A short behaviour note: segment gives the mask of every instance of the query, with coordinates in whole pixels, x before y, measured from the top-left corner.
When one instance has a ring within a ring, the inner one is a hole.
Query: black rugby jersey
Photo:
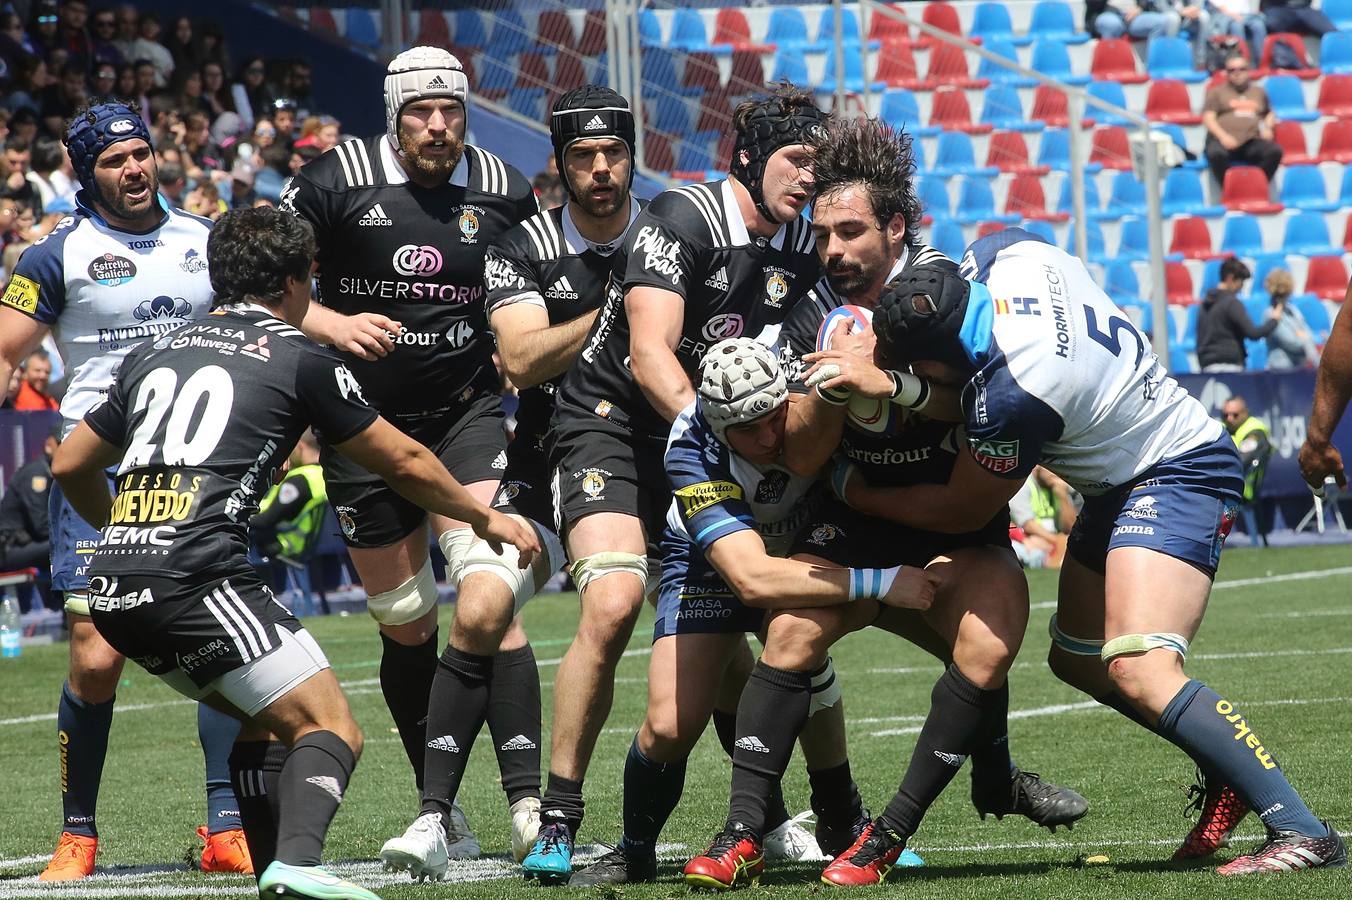
[[[496,391],[499,382],[491,359],[493,347],[484,312],[483,259],[488,243],[539,210],[532,188],[523,174],[488,152],[469,144],[448,183],[430,190],[410,182],[387,136],[344,142],[303,167],[284,187],[280,207],[300,215],[314,226],[318,247],[320,302],[341,313],[375,312],[400,321],[404,328],[391,355],[370,363],[351,356],[346,359],[372,405],[387,413],[433,412],[456,406],[480,391]]]
[[[923,483],[947,483],[962,442],[957,424],[938,421],[895,407],[895,427],[884,433],[862,429],[847,418],[840,449],[855,464],[870,483],[880,486],[896,486]],[[823,276],[805,300],[794,309],[782,327],[779,344],[779,355],[792,391],[803,394],[808,390],[803,382],[808,367],[802,360],[803,355],[814,351],[821,325],[830,311],[844,304]],[[909,248],[890,274],[889,281],[910,266],[945,264],[957,270],[956,264],[933,247]]]
[[[115,478],[116,496],[90,570],[98,574],[149,574],[205,580],[227,573],[248,571],[248,521],[305,428],[314,424],[336,445],[368,428],[378,415],[364,400],[356,379],[337,355],[320,347],[260,306],[247,306],[213,314],[200,323],[185,326],[135,350],[123,364],[107,401],[84,419],[101,438],[125,450]]]
[[[648,402],[629,369],[630,330],[624,308],[624,291],[635,286],[651,286],[671,291],[684,297],[684,321],[675,356],[692,381],[705,351],[718,340],[745,335],[774,344],[778,328],[793,305],[809,290],[821,271],[809,222],[800,217],[782,226],[770,240],[749,234],[727,178],[716,182],[679,187],[663,192],[649,204],[631,228],[614,261],[613,275],[606,299],[577,362],[559,385],[560,402],[580,411],[601,416],[635,431],[665,440],[670,426]]]
[[[551,327],[597,309],[602,303],[611,275],[612,259],[625,237],[618,237],[611,252],[592,248],[578,232],[566,205],[539,213],[516,226],[489,246],[484,263],[487,314],[514,303],[527,303],[546,309]],[[557,378],[520,391],[515,434],[517,439],[533,440],[538,448],[547,430],[553,407]],[[648,201],[634,198],[630,227]]]

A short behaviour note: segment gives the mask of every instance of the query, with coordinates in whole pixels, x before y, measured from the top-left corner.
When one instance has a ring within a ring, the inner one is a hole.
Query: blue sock
[[[106,756],[115,698],[99,704],[90,704],[75,697],[68,684],[64,684],[58,710],[58,737],[62,777],[63,831],[90,837],[97,837],[95,813],[102,772]]]
[[[1288,830],[1314,836],[1325,835],[1325,828],[1302,801],[1238,709],[1195,678],[1189,681],[1170,702],[1160,717],[1157,728],[1161,735],[1181,748],[1203,768],[1228,784],[1247,802],[1269,829]]]
[[[241,828],[239,805],[231,784],[229,761],[230,753],[241,726],[237,720],[206,705],[198,703],[198,733],[204,756],[207,800],[207,826],[209,834]]]
[[[663,764],[649,759],[640,751],[636,735],[627,754],[624,772],[624,789],[623,812],[624,831],[620,844],[621,849],[633,856],[655,856],[658,836],[679,801],[684,785],[686,760]]]

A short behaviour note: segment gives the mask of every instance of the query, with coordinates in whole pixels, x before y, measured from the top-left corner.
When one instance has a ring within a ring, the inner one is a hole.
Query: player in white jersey
[[[1242,806],[1257,811],[1269,834],[1259,848],[1218,868],[1220,875],[1238,875],[1346,865],[1346,851],[1336,831],[1310,813],[1236,704],[1184,673],[1184,658],[1204,613],[1219,555],[1242,496],[1243,478],[1237,453],[1220,426],[1160,365],[1143,336],[1099,288],[1081,261],[1019,228],[978,239],[964,255],[960,274],[919,266],[895,281],[881,299],[873,322],[880,357],[888,366],[929,360],[966,380],[962,397],[970,452],[960,455],[949,484],[851,490],[850,503],[910,526],[953,533],[970,529],[1007,501],[1040,462],[1086,495],[1085,505],[1069,539],[1049,662],[1057,676],[1175,744],[1194,760],[1216,793],[1231,791]],[[1224,834],[1193,834],[1175,858],[1202,857],[1219,847]]]

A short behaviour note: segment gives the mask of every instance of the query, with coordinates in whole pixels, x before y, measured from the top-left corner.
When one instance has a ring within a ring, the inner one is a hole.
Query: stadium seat
[[[1203,218],[1194,216],[1173,219],[1173,231],[1168,253],[1173,254],[1180,254],[1187,259],[1208,259],[1221,255],[1213,251],[1209,227]]]
[[[565,92],[581,86],[589,81],[583,59],[576,52],[564,51],[557,54],[553,80],[555,88],[558,92]]]
[[[1131,156],[1127,132],[1121,127],[1102,127],[1094,129],[1089,161],[1101,164],[1106,169],[1131,170]]]
[[[691,131],[691,110],[690,101],[676,94],[652,91],[645,99],[647,110],[651,117],[652,127],[666,134],[681,137]]]
[[[454,36],[455,44],[461,47],[472,47],[482,49],[488,45],[488,39],[487,28],[481,15],[476,9],[458,9],[454,16]]]
[[[655,92],[658,96],[667,95],[686,97],[694,96],[699,90],[682,87],[676,73],[675,62],[678,55],[674,52],[658,49],[650,49],[641,55],[640,73],[645,86],[645,95],[651,100]]]
[[[1324,178],[1318,166],[1284,166],[1281,171],[1282,182],[1280,201],[1282,205],[1304,211],[1331,212],[1339,208],[1339,203],[1335,200],[1328,200]]]
[[[1317,295],[1320,299],[1342,300],[1347,292],[1349,281],[1349,273],[1346,265],[1340,256],[1317,256],[1309,260],[1304,291]]]
[[[962,35],[961,22],[956,8],[943,0],[936,0],[925,3],[922,15],[922,21],[926,24],[938,29],[958,36]],[[917,36],[917,45],[923,47],[931,47],[940,42],[923,33]]]
[[[994,197],[990,182],[985,177],[963,177],[960,185],[955,212],[955,220],[961,224],[973,224],[984,221],[996,221],[1013,224],[1022,217],[1017,214],[996,215]]]
[[[648,168],[657,171],[672,171],[675,167],[675,162],[670,142],[666,136],[653,130],[646,130],[644,134],[643,156],[644,162]]]
[[[1299,310],[1309,326],[1315,343],[1321,345],[1326,343],[1330,335],[1332,320],[1329,309],[1318,296],[1308,292],[1293,297],[1291,302]],[[1341,290],[1337,297],[1322,298],[1337,301],[1344,299]],[[1344,269],[1344,280],[1348,277]],[[1322,262],[1329,258],[1320,258]],[[1334,260],[1340,264],[1342,260]]]
[[[1113,300],[1118,301],[1126,299],[1133,300],[1139,300],[1141,296],[1138,276],[1130,262],[1122,260],[1114,260],[1107,264],[1105,273],[1104,290]]]
[[[732,111],[731,94],[727,88],[717,87],[704,91],[699,100],[699,110],[696,125],[696,131],[712,131],[729,134],[732,130]]]
[[[607,43],[607,24],[604,10],[588,10],[584,17],[583,28],[576,47],[578,54],[585,58],[596,58],[606,51]]]
[[[787,46],[801,50],[809,48],[811,44],[808,37],[807,24],[800,8],[788,6],[774,7],[770,15],[766,36],[767,43],[773,44],[782,52]]]
[[[655,10],[648,8],[642,8],[638,14],[638,29],[640,45],[643,48],[663,48],[668,46],[663,34],[660,20]]]
[[[686,7],[677,7],[674,11],[671,36],[668,42],[669,46],[689,52],[712,52],[724,55],[731,52],[731,48],[725,45],[710,45],[704,18],[698,10]]]
[[[764,90],[766,79],[764,66],[761,55],[757,50],[739,49],[733,51],[728,86],[731,94],[735,96]]]
[[[1096,179],[1087,177],[1084,181],[1085,193],[1085,211],[1087,219],[1098,219],[1105,218],[1102,208]],[[1062,180],[1060,197],[1056,208],[1057,212],[1073,217],[1073,179],[1067,178]]]
[[[478,57],[476,69],[476,77],[471,83],[475,93],[491,100],[504,99],[516,80],[516,70],[507,59],[485,52]]]
[[[1274,140],[1283,150],[1282,163],[1286,165],[1310,164],[1319,161],[1308,153],[1304,130],[1301,123],[1295,122],[1278,120],[1273,128]]]
[[[1073,45],[1087,42],[1091,37],[1087,32],[1077,29],[1073,13],[1069,4],[1058,0],[1040,0],[1034,6],[1028,31],[1031,37],[1037,40],[1054,40]]]
[[[1197,369],[1192,360],[1193,354],[1190,349],[1181,345],[1171,343],[1169,349],[1168,371],[1173,375],[1186,374],[1195,374]]]
[[[982,56],[978,64],[976,79],[987,80],[993,84],[1008,85],[1019,87],[1034,87],[1038,82],[1034,79],[1025,77]],[[1017,64],[1019,62],[1015,44],[1003,36],[991,36],[983,40],[983,48],[1001,57]]]
[[[318,33],[339,36],[341,32],[332,10],[325,7],[315,7],[309,10],[308,28]]]
[[[1200,316],[1200,306],[1195,304],[1187,308],[1182,318],[1182,329],[1179,336],[1181,342],[1195,348],[1197,337],[1197,329]]]
[[[967,55],[961,48],[947,44],[937,44],[930,49],[925,79],[925,84],[929,87],[935,89],[945,86],[968,89],[980,89],[989,85],[988,81],[971,77],[969,73]]]
[[[1258,220],[1250,215],[1227,216],[1219,248],[1224,252],[1242,257],[1256,257],[1264,252],[1262,232]]]
[[[1310,212],[1301,212],[1287,219],[1282,248],[1282,252],[1288,255],[1316,256],[1341,254],[1341,249],[1331,245],[1326,221],[1322,214]]]
[[[909,90],[930,89],[934,86],[919,76],[913,51],[910,43],[888,38],[878,56],[878,61],[874,77],[889,86],[904,88]]]
[[[853,8],[844,5],[841,20],[842,41],[848,52],[852,47],[857,54],[861,41],[861,31],[857,14]],[[833,8],[828,4],[822,11],[818,19],[817,33],[819,46],[834,45],[835,25],[835,16]],[[876,49],[880,45],[870,40],[869,49]]]
[[[1117,171],[1112,177],[1109,196],[1103,212],[1105,218],[1117,219],[1126,216],[1145,216],[1147,209],[1147,201],[1144,184],[1129,170]]]
[[[427,46],[448,47],[452,42],[449,24],[441,11],[425,8],[419,14],[419,26],[415,41],[415,46]]]
[[[554,81],[549,69],[548,63],[543,54],[539,52],[525,52],[518,55],[517,77],[514,89],[530,89],[542,91],[550,87]]]
[[[1151,127],[1152,131],[1163,133],[1170,137],[1171,141],[1183,151],[1188,152],[1188,145],[1183,128],[1178,123],[1153,123]],[[1195,158],[1184,160],[1179,167],[1197,169],[1208,168],[1205,158],[1194,154]]]
[[[719,63],[713,54],[702,51],[695,51],[686,55],[680,83],[683,88],[693,89],[690,93],[697,94],[720,86],[721,79]]]
[[[540,13],[537,25],[537,43],[542,52],[555,52],[560,49],[572,50],[576,47],[577,37],[568,14],[562,10],[545,10]]]
[[[965,91],[957,87],[949,86],[934,90],[931,100],[931,125],[940,127],[947,131],[955,130],[971,133],[986,133],[992,130],[991,126],[972,122],[970,108]]]
[[[1046,197],[1041,178],[1036,174],[1016,174],[1008,188],[1005,211],[1008,215],[1037,220],[1064,221],[1070,218],[1068,214],[1047,209]]]
[[[1114,81],[1092,81],[1087,88],[1088,94],[1122,108],[1129,108],[1122,85]],[[1099,125],[1127,126],[1129,122],[1125,117],[1086,102],[1084,108],[1084,116],[1092,120]]]
[[[929,244],[951,259],[957,260],[961,258],[965,251],[967,243],[960,225],[952,220],[936,220],[930,230]]]
[[[1054,230],[1049,222],[1041,220],[1029,220],[1024,222],[1019,226],[1025,230],[1042,238],[1050,244],[1055,245],[1055,234]]]
[[[1187,125],[1194,125],[1201,122],[1201,116],[1193,112],[1187,85],[1178,80],[1165,79],[1151,82],[1148,90],[1144,115],[1150,120]]]
[[[927,216],[936,219],[947,219],[951,217],[951,200],[946,182],[942,178],[931,177],[919,179],[917,187],[917,195]]]
[[[998,169],[988,166],[978,166],[975,160],[975,153],[971,138],[968,134],[958,131],[945,131],[938,136],[934,163],[927,173],[946,178],[958,175],[978,175],[985,179],[994,178],[998,173]]]
[[[1056,171],[1069,172],[1071,168],[1069,146],[1069,131],[1064,128],[1048,128],[1042,134],[1040,139],[1037,163]],[[1085,163],[1084,170],[1086,174],[1095,174],[1103,169],[1100,163]],[[1087,185],[1096,186],[1096,181],[1089,179]]]
[[[1003,173],[1044,175],[1050,171],[1049,167],[1034,165],[1030,160],[1028,147],[1023,135],[1019,132],[1001,131],[992,134],[988,143],[987,166],[994,166]]]
[[[1147,73],[1152,80],[1171,79],[1189,83],[1198,83],[1207,79],[1207,73],[1194,68],[1192,49],[1188,40],[1182,37],[1172,36],[1152,37],[1148,43],[1146,63]]]
[[[1268,34],[1260,57],[1259,69],[1266,71],[1272,71],[1272,47],[1279,42],[1287,44],[1300,62],[1301,68],[1290,70],[1280,70],[1285,74],[1291,75],[1306,80],[1320,77],[1321,73],[1320,69],[1309,65],[1308,57],[1304,42],[1300,35],[1286,33]]]
[[[759,53],[773,52],[774,46],[755,43],[751,38],[749,22],[741,9],[725,7],[718,10],[715,18],[713,44],[727,46],[734,52],[750,50]]]
[[[1100,223],[1094,220],[1087,220],[1085,226],[1087,253],[1087,259],[1094,264],[1104,265],[1108,260],[1103,232]],[[1075,243],[1075,231],[1074,222],[1069,222],[1066,229],[1065,250],[1073,255],[1078,253]]]
[[[518,114],[532,121],[541,121],[546,118],[542,101],[545,96],[545,90],[540,88],[514,88],[508,91],[506,99],[507,106]]]
[[[1246,371],[1262,371],[1267,368],[1268,356],[1267,342],[1263,340],[1252,341],[1245,339],[1246,363]]]
[[[978,240],[989,235],[1001,231],[1006,230],[1011,226],[998,222],[980,222],[977,227],[976,237]]]
[[[1032,42],[1031,36],[1015,34],[1008,7],[1004,3],[988,2],[978,2],[974,9],[972,23],[968,36],[974,40],[980,39],[982,46],[987,46],[991,39],[1003,40],[1017,46],[1025,46]]]
[[[1224,206],[1212,205],[1207,202],[1202,181],[1202,173],[1195,170],[1173,168],[1168,171],[1162,191],[1161,208],[1164,216],[1189,215],[1207,217],[1216,217],[1223,216],[1227,210]]]
[[[903,21],[881,13],[874,8],[869,17],[869,26],[868,37],[870,41],[878,41],[882,42],[895,41],[911,44],[912,40],[909,26]],[[901,11],[900,5],[896,3],[883,4],[890,9]]]
[[[1324,13],[1337,27],[1341,31],[1347,31],[1352,30],[1352,0],[1324,0],[1321,6]]]
[[[1091,74],[1093,79],[1115,81],[1125,84],[1143,83],[1149,79],[1148,75],[1139,71],[1136,58],[1130,42],[1124,38],[1100,39],[1094,48],[1091,64]]]
[[[1018,89],[1011,85],[1003,84],[993,84],[984,94],[980,123],[990,125],[998,129],[1029,132],[1042,130],[1045,125],[1039,121],[1026,119],[1023,112]]]
[[[1091,76],[1073,73],[1071,60],[1065,44],[1057,41],[1042,39],[1034,44],[1029,68],[1069,84],[1076,85],[1088,84],[1091,80]]]
[[[1327,33],[1321,38],[1320,47],[1319,67],[1325,75],[1332,74],[1352,74],[1352,33],[1340,32]]]
[[[1213,259],[1205,262],[1202,268],[1201,280],[1197,293],[1199,299],[1204,298],[1209,291],[1219,285],[1220,277],[1220,268],[1224,260],[1220,259]]]
[[[510,6],[502,9],[494,14],[495,20],[488,51],[496,53],[503,59],[510,55],[528,50],[532,42],[532,36],[520,11]]]
[[[682,137],[679,143],[679,151],[675,166],[676,171],[701,173],[715,168],[715,156],[714,147],[719,136],[712,132],[701,132]]]
[[[1341,163],[1347,163],[1352,162],[1352,119],[1336,120],[1325,123],[1322,134],[1318,156],[1318,161],[1333,161]]]
[[[1318,112],[1328,116],[1339,117],[1352,116],[1352,75],[1327,75],[1321,80],[1316,105]],[[1290,76],[1270,76],[1268,80],[1269,85],[1276,78]]]
[[[1153,335],[1153,308],[1141,298],[1134,298],[1123,297],[1114,299],[1116,303],[1135,327],[1149,337]]]
[[[808,84],[808,79],[807,63],[802,50],[794,46],[786,46],[781,44],[775,54],[771,81],[787,80],[795,84]]]
[[[1280,252],[1269,253],[1265,252],[1254,256],[1253,278],[1252,282],[1255,290],[1262,288],[1268,274],[1275,270],[1290,270],[1285,254]]]
[[[1278,118],[1293,121],[1304,122],[1317,121],[1320,117],[1320,111],[1307,109],[1300,80],[1293,76],[1273,74],[1264,79],[1263,86],[1268,94],[1270,105]],[[1329,77],[1347,78],[1347,76],[1329,76],[1321,83],[1320,98],[1322,104]]]
[[[1149,236],[1147,219],[1140,216],[1127,216],[1120,221],[1119,242],[1115,258],[1128,261],[1143,261],[1149,259]]]
[[[1064,92],[1047,85],[1038,85],[1034,91],[1031,119],[1043,122],[1047,127],[1064,128],[1069,124],[1068,101]]]
[[[845,91],[852,93],[861,93],[864,89],[863,57],[858,50],[858,44],[853,46],[846,44],[843,53],[845,80]],[[822,93],[835,93],[835,74],[837,70],[837,57],[835,45],[833,43],[826,52],[824,75],[816,90]],[[887,85],[881,81],[871,81],[868,89],[873,92],[881,92]]]
[[[1188,304],[1197,302],[1198,297],[1194,289],[1191,275],[1187,267],[1181,262],[1165,262],[1165,273],[1166,299],[1169,304]]]
[[[917,99],[912,92],[903,88],[887,88],[883,93],[879,113],[880,118],[895,129],[904,129],[914,137],[927,137],[939,134],[941,129],[931,126],[922,126]]]

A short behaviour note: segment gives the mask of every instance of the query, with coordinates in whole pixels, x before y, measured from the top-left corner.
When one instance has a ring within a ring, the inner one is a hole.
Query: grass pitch
[[[1021,819],[979,821],[968,800],[969,779],[961,773],[930,813],[912,844],[928,861],[927,868],[895,872],[884,891],[916,898],[1352,897],[1352,869],[1235,882],[1203,868],[1173,869],[1166,860],[1191,825],[1182,815],[1193,766],[1182,753],[1056,681],[1045,667],[1046,627],[1055,596],[1055,573],[1032,572],[1033,613],[1020,661],[1011,676],[1011,744],[1016,762],[1086,794],[1092,810],[1073,832],[1051,835]],[[35,881],[60,828],[59,776],[54,735],[55,706],[67,661],[66,645],[27,649],[20,661],[0,663],[0,897],[255,897],[249,878],[203,875],[188,868],[199,843],[192,832],[205,816],[194,707],[131,664],[124,672],[101,795],[99,872],[76,886],[44,886]],[[1192,648],[1189,671],[1238,703],[1316,813],[1347,832],[1352,828],[1352,759],[1346,748],[1352,713],[1352,549],[1341,547],[1227,551],[1207,620]],[[455,883],[417,886],[373,864],[382,841],[403,831],[418,810],[412,778],[378,688],[379,639],[369,619],[356,616],[309,619],[307,625],[327,652],[367,735],[366,751],[330,835],[325,858],[385,898],[448,897],[493,900],[543,895],[548,889],[522,882],[509,857],[508,816],[489,739],[479,739],[460,798],[490,859],[452,867]],[[845,695],[853,770],[868,805],[879,810],[896,788],[940,669],[932,659],[891,635],[869,630],[847,638],[833,655]],[[643,713],[651,613],[644,615],[619,670],[616,701],[587,781],[583,843],[617,840],[620,831],[622,759]],[[731,767],[709,730],[690,761],[684,798],[667,829],[659,884],[604,892],[637,900],[686,895],[678,867],[709,840],[725,815]],[[531,603],[525,615],[541,666],[548,719],[556,668],[576,621],[575,597],[556,594]],[[772,868],[749,896],[788,898],[825,894],[815,865]],[[797,758],[785,784],[791,806],[806,808],[808,786]],[[1261,828],[1251,815],[1221,862],[1258,842]],[[443,641],[451,610],[443,609]]]

